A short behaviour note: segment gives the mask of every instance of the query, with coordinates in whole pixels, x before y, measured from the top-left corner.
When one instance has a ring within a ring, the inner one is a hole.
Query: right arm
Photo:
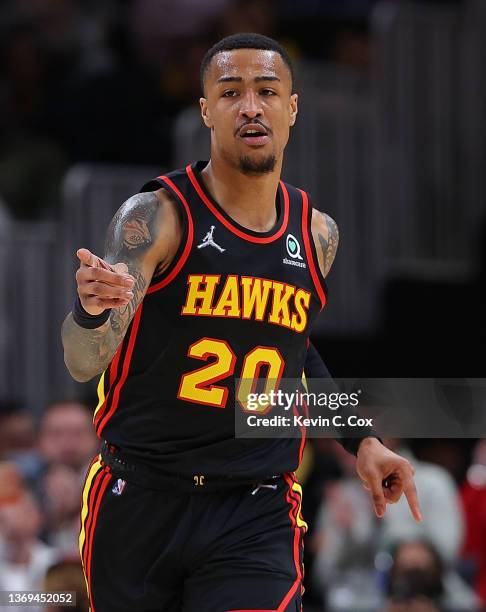
[[[178,248],[182,235],[182,225],[176,205],[165,190],[161,189],[155,192],[137,194],[125,202],[113,218],[107,233],[104,260],[84,249],[79,249],[77,253],[81,263],[76,275],[78,293],[82,306],[88,314],[97,315],[111,308],[109,319],[96,329],[85,329],[74,321],[72,313],[68,314],[62,326],[62,338],[65,362],[73,378],[80,382],[85,382],[106,369],[122,340],[135,313],[145,294],[153,276],[163,273],[172,260]]]

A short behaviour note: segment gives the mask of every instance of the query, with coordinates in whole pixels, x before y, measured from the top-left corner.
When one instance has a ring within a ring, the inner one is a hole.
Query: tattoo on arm
[[[143,274],[143,258],[156,241],[160,227],[160,201],[154,193],[142,193],[132,197],[122,206],[113,219],[108,230],[105,248],[105,260],[111,264],[124,263],[128,266],[128,272],[136,280],[132,289],[133,297],[127,305],[121,308],[113,308],[107,322],[99,328],[91,330],[78,327],[69,313],[63,325],[62,335],[64,345],[72,348],[79,355],[78,366],[72,364],[80,378],[87,380],[106,368],[123,338],[132,319],[145,294],[149,281]],[[73,356],[70,361],[76,360]]]
[[[327,237],[320,231],[318,231],[318,236],[319,242],[322,252],[322,263],[321,267],[324,276],[327,276],[334,260],[339,242],[339,234],[337,226],[334,220],[329,215],[323,215],[327,228]]]
[[[158,229],[156,225],[157,214],[160,204],[159,200],[154,193],[143,193],[134,196],[125,204],[115,216],[109,228],[105,248],[106,253],[105,258],[109,263],[126,263],[129,274],[136,280],[132,289],[134,295],[131,301],[124,307],[112,310],[109,318],[114,341],[118,347],[140,303],[144,297],[148,282],[142,273],[141,262],[145,253],[153,244],[157,236]]]

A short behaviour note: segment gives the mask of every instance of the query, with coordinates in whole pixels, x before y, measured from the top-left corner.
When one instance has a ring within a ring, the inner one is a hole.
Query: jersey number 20
[[[211,338],[203,338],[190,345],[187,356],[204,361],[215,359],[202,367],[184,374],[181,378],[178,394],[178,398],[189,402],[212,406],[225,409],[229,390],[227,386],[214,385],[216,382],[233,375],[236,362],[236,355],[227,342],[223,340]],[[266,368],[265,387],[260,393],[268,393],[277,387],[282,375],[284,367],[284,360],[276,347],[257,346],[245,355],[240,375],[240,383],[236,392],[236,399],[246,411],[248,402],[248,395],[253,392],[262,368]],[[255,411],[266,411],[263,407]]]

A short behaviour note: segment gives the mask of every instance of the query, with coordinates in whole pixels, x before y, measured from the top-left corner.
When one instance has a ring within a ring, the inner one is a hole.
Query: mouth
[[[252,124],[246,124],[238,131],[238,135],[244,142],[250,146],[261,146],[266,144],[270,139],[267,128],[257,122]]]

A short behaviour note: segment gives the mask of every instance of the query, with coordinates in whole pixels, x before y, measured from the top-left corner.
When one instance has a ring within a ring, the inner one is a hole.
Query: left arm
[[[311,229],[314,242],[318,256],[318,261],[320,269],[324,277],[328,275],[334,260],[338,246],[339,240],[339,233],[338,228],[334,220],[328,215],[313,208],[312,212]]]
[[[421,520],[421,516],[417,493],[413,477],[414,473],[413,467],[407,460],[388,449],[375,437],[364,437],[359,443],[357,450],[357,459],[356,468],[363,485],[370,493],[372,497],[376,515],[381,518],[385,512],[387,503],[396,503],[404,493],[416,522]],[[328,274],[335,257],[339,240],[339,232],[336,224],[330,216],[313,208],[312,213],[311,230],[318,257],[319,266],[324,278]]]
[[[378,436],[371,427],[358,427],[360,428],[346,426],[340,429],[336,434],[335,440],[342,445],[344,449],[356,456],[362,440],[366,438],[371,437],[379,439]],[[308,380],[308,386],[313,378],[332,379],[331,375],[321,356],[311,341],[308,347],[304,369],[305,375]],[[346,422],[351,414],[356,414],[349,406],[341,410],[341,414]],[[338,386],[336,385],[334,390],[339,391]]]

